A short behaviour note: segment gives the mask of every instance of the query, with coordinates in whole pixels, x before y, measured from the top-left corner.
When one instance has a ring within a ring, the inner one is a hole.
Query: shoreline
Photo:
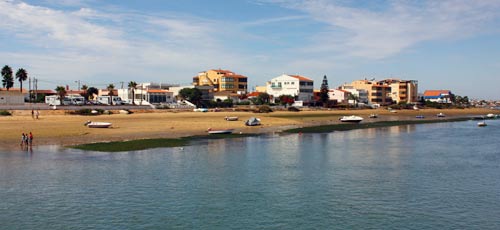
[[[468,117],[493,113],[492,109],[423,109],[418,111],[414,110],[399,110],[396,114],[383,109],[347,110],[306,110],[299,112],[278,111],[270,113],[258,113],[231,111],[201,113],[197,112],[183,112],[168,110],[160,110],[142,113],[138,112],[129,115],[119,114],[92,116],[87,116],[63,114],[49,114],[42,111],[38,120],[32,119],[30,112],[15,111],[14,116],[0,117],[0,127],[4,130],[0,134],[0,149],[18,149],[22,132],[34,132],[34,146],[49,145],[55,145],[69,147],[83,144],[113,142],[120,142],[133,140],[154,139],[172,139],[187,138],[197,136],[209,136],[205,131],[209,128],[230,128],[235,129],[235,133],[250,134],[258,134],[278,132],[296,128],[325,126],[339,124],[338,118],[345,115],[359,115],[366,119],[360,124],[368,124],[373,122],[423,120],[415,118],[416,115],[424,115],[426,120],[435,119],[437,113],[442,112],[448,116],[442,120]],[[83,126],[83,123],[88,120],[109,122],[113,123],[112,128],[104,129],[93,129]],[[251,117],[258,117],[263,121],[261,126],[246,127],[243,122]],[[239,121],[225,121],[224,116],[239,116]],[[367,117],[374,112],[380,117],[372,120]]]

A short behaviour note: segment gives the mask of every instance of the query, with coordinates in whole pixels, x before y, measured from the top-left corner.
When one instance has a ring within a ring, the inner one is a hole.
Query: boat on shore
[[[445,117],[446,115],[442,113],[439,113],[435,116],[440,117]]]
[[[246,126],[256,126],[261,125],[261,123],[259,118],[252,117],[248,119],[245,123]]]
[[[226,116],[224,119],[227,121],[237,121],[239,118],[236,116],[230,117]]]
[[[422,119],[426,117],[423,115],[416,115],[415,118]]]
[[[369,118],[378,118],[378,115],[376,114],[370,114]]]
[[[89,120],[90,121],[85,122],[85,124],[84,125],[90,128],[109,128],[112,124],[113,123],[105,122],[93,122]]]
[[[339,119],[342,123],[343,122],[358,123],[362,121],[363,119],[363,118],[359,116],[352,115],[350,116],[344,116]]]
[[[210,128],[206,131],[210,134],[232,134],[234,130],[235,129],[212,129]]]

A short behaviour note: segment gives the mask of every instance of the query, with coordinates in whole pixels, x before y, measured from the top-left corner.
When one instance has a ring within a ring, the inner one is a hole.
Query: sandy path
[[[430,118],[443,111],[448,117],[465,116],[492,113],[492,110],[484,109],[465,109],[443,110],[427,109],[418,111],[408,110],[400,110],[396,113],[391,113],[386,110],[353,110],[309,111],[293,112],[281,111],[265,114],[258,114],[247,112],[209,112],[205,113],[193,112],[174,112],[166,110],[158,110],[152,113],[136,113],[127,115],[121,114],[90,116],[69,115],[62,112],[41,111],[40,120],[33,120],[29,111],[14,111],[13,116],[0,117],[0,149],[18,148],[21,138],[21,132],[32,132],[34,136],[34,145],[71,145],[85,143],[151,138],[171,138],[196,135],[205,135],[208,128],[234,128],[236,132],[249,133],[255,133],[277,131],[287,128],[305,126],[338,123],[339,116],[355,114],[366,117],[373,112],[381,115],[377,121],[388,119],[413,119],[416,114],[423,114]],[[110,122],[114,124],[112,128],[104,129],[89,128],[83,125],[86,120]],[[259,117],[262,121],[263,126],[249,127],[244,125],[244,121],[252,116]],[[238,116],[240,121],[225,121],[224,116]]]

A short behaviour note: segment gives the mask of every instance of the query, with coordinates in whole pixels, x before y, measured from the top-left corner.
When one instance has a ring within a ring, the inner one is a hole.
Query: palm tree
[[[128,87],[131,89],[132,95],[132,104],[135,105],[135,88],[137,87],[137,83],[135,81],[131,81],[128,83]]]
[[[115,87],[113,84],[110,84],[107,86],[108,94],[110,97],[110,104],[113,105],[113,99],[114,93],[113,91]]]
[[[354,102],[354,106],[357,107],[357,105],[359,98],[357,95],[350,93],[348,96],[348,100],[353,100]],[[348,103],[349,105],[349,102]]]
[[[22,93],[22,82],[27,80],[28,76],[28,75],[25,69],[21,68],[16,72],[16,78],[20,83],[20,90]]]
[[[10,67],[7,65],[6,65],[2,68],[1,75],[3,76],[3,80],[2,81],[3,87],[7,89],[7,91],[11,88],[13,87],[14,81],[12,75],[13,73],[11,67]]]
[[[84,97],[87,102],[89,98],[87,91],[88,90],[88,86],[84,84],[83,86],[82,84],[81,90],[83,90],[82,96]]]
[[[63,104],[63,100],[67,93],[65,87],[61,86],[57,86],[55,90],[57,93],[60,99],[60,102],[62,106]]]

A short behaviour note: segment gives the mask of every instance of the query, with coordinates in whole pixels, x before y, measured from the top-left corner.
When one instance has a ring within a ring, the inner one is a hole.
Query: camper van
[[[46,96],[45,99],[45,103],[48,104],[50,105],[48,106],[61,105],[61,103],[60,97],[56,95],[51,95],[53,96]],[[63,101],[62,102],[63,103],[62,105],[73,105],[75,104],[74,100],[70,97],[64,97]],[[83,105],[83,100],[82,103]]]
[[[100,104],[107,105],[111,105],[111,98],[113,102],[113,105],[122,105],[123,103],[120,97],[116,96],[98,96],[97,98],[97,102]]]

